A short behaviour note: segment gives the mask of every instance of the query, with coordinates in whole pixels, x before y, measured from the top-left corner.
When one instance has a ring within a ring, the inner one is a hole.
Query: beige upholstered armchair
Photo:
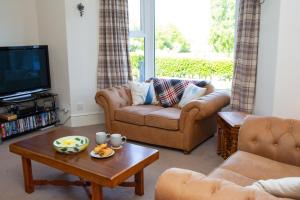
[[[181,169],[169,169],[162,174],[157,183],[155,198],[157,200],[233,200],[240,200],[248,199],[255,200],[280,199],[265,192],[246,187],[258,180],[274,179],[288,177],[300,177],[300,120],[288,120],[272,117],[261,117],[249,116],[244,123],[240,130],[238,145],[239,150],[225,161],[222,165],[207,176],[193,171]]]
[[[105,115],[105,125],[108,132],[118,132],[124,134],[129,139],[146,143],[164,146],[183,150],[187,152],[191,151],[196,146],[210,137],[216,132],[216,114],[225,106],[229,104],[230,100],[229,95],[224,92],[216,92],[211,84],[205,86],[207,89],[207,94],[200,99],[192,101],[180,109],[177,106],[165,108],[159,105],[144,105],[132,106],[132,102],[130,89],[126,86],[115,87],[98,91],[95,98],[97,103],[104,109]]]

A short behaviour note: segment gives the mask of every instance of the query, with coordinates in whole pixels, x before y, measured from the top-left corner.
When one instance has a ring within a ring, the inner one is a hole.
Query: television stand
[[[23,96],[19,96],[16,98],[10,97],[4,100],[0,101],[0,111],[5,113],[0,113],[0,141],[15,137],[37,130],[55,125],[59,120],[57,114],[57,110],[56,103],[57,99],[57,94],[45,92],[46,93],[36,93]]]

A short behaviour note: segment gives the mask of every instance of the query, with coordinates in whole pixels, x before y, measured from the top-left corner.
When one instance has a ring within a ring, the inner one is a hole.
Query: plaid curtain
[[[261,9],[260,0],[240,0],[238,17],[237,26],[236,47],[235,54],[235,60],[234,73],[232,87],[232,97],[231,104],[233,110],[241,111],[243,112],[252,113],[254,105],[255,93],[256,79],[257,65],[258,45],[259,37],[260,17],[260,13]]]
[[[114,86],[126,84],[130,80],[132,79],[130,61],[129,62],[128,39],[129,30],[128,9],[128,0],[99,0],[100,4],[100,10],[99,41],[99,53],[97,75],[97,89],[108,88]]]

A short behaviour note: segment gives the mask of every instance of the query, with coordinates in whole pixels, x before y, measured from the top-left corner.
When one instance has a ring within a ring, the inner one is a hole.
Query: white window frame
[[[150,78],[155,76],[155,0],[140,0],[140,30],[138,31],[130,31],[129,36],[131,38],[144,38],[144,54],[145,74],[145,78],[146,80]]]

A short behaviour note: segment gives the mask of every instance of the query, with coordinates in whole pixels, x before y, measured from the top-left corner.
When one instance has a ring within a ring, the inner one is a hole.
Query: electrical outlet
[[[69,111],[70,110],[66,107],[64,107],[63,110],[64,113],[68,113]]]
[[[77,111],[83,111],[84,109],[84,104],[82,103],[77,103]]]
[[[67,114],[70,110],[68,106],[64,106],[64,105],[60,107],[59,111],[63,114]]]

